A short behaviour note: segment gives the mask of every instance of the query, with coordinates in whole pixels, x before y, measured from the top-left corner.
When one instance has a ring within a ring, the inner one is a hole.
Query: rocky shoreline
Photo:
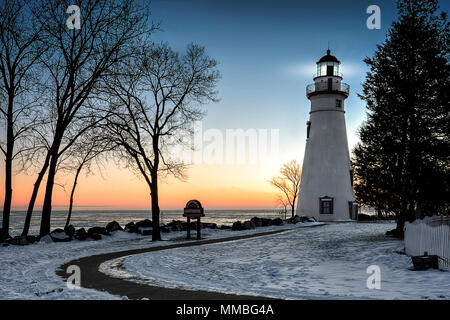
[[[42,237],[30,235],[31,236],[18,236],[6,238],[3,242],[3,246],[16,245],[28,245],[37,242],[51,243],[54,242],[69,242],[73,240],[77,240],[81,241],[88,240],[100,240],[106,236],[110,236],[112,232],[120,231],[139,234],[145,236],[152,235],[152,221],[147,219],[136,222],[130,222],[123,227],[116,221],[109,222],[105,227],[96,226],[87,229],[83,228],[76,229],[72,224],[63,229],[58,228],[54,230],[49,234]],[[285,224],[293,224],[307,222],[317,222],[314,218],[297,215],[293,217],[285,220],[278,218],[271,219],[267,218],[254,217],[246,221],[235,221],[232,226],[220,225],[220,226],[215,223],[201,223],[201,228],[217,229],[235,231],[249,230],[262,227],[275,226],[281,226]],[[187,222],[178,220],[173,220],[169,223],[160,225],[160,229],[162,233],[167,233],[187,230]],[[196,222],[190,222],[190,230],[196,230]]]

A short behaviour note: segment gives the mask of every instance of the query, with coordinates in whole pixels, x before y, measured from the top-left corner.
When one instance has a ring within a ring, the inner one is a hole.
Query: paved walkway
[[[142,284],[111,277],[99,271],[99,266],[104,262],[125,256],[170,249],[195,246],[232,241],[275,234],[294,229],[281,229],[279,230],[236,236],[232,237],[207,240],[191,241],[171,245],[129,250],[96,255],[85,257],[71,261],[61,266],[55,272],[65,280],[70,276],[66,272],[68,265],[76,265],[80,267],[81,271],[81,286],[85,288],[93,289],[107,292],[114,295],[125,296],[131,299],[140,299],[147,298],[151,300],[222,300],[251,299],[268,299],[264,297],[237,295],[205,291],[177,289],[153,286],[148,284]]]

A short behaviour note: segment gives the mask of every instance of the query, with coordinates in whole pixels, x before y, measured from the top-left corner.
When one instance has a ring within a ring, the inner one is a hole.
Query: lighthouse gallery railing
[[[350,87],[348,84],[340,82],[338,83],[332,83],[331,86],[326,82],[319,82],[317,83],[309,84],[306,89],[306,92],[307,96],[308,96],[315,93],[322,92],[340,92],[348,96],[350,91]]]

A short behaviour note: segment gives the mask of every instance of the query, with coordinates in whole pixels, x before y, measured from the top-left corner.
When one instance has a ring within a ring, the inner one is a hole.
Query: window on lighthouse
[[[320,214],[333,214],[333,198],[327,197],[324,197],[320,198]]]

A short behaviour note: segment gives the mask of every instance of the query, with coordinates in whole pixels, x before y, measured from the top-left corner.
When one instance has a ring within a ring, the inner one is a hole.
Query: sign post
[[[190,230],[190,224],[191,218],[196,218],[197,220],[197,235],[196,239],[199,240],[201,239],[201,223],[200,218],[205,216],[204,214],[204,210],[201,204],[198,200],[190,200],[185,206],[183,216],[188,218],[187,219],[187,239],[191,239]]]

